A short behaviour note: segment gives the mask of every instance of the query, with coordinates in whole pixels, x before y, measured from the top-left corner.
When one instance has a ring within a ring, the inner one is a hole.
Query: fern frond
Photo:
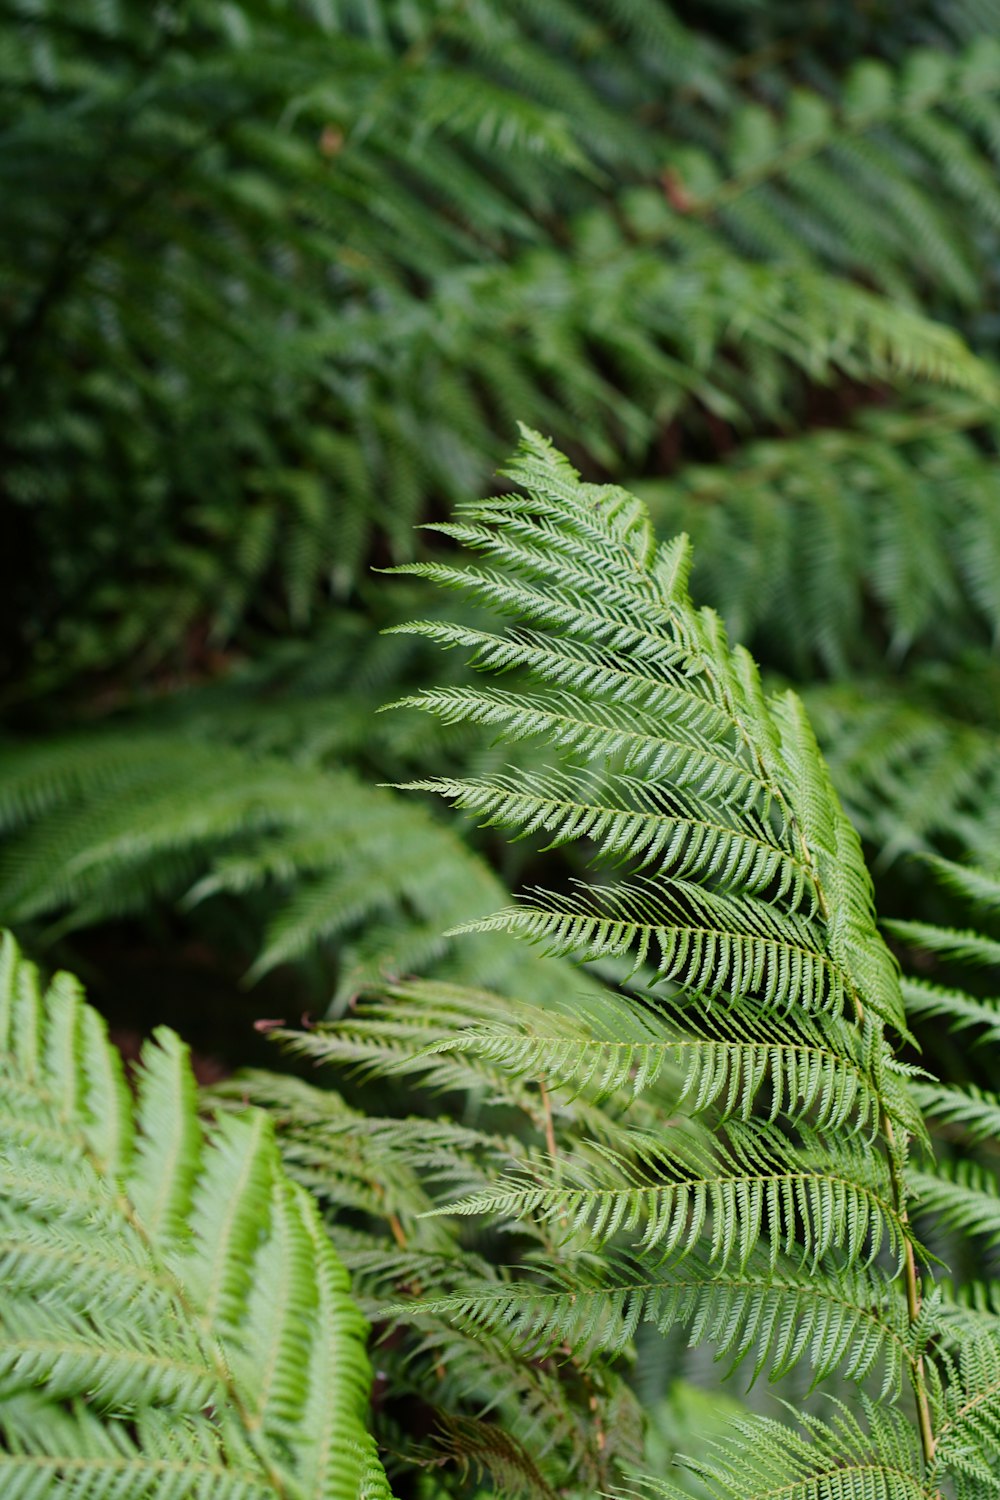
[[[932,1479],[943,1473],[953,1474],[958,1500],[973,1500],[982,1494],[995,1492],[1000,1485],[1000,1345],[995,1327],[988,1335],[979,1330],[965,1332],[960,1344],[957,1377],[949,1387],[945,1411],[939,1429],[936,1466],[927,1478]]]
[[[946,1227],[959,1230],[966,1236],[984,1236],[990,1245],[1000,1240],[1000,1189],[995,1174],[974,1160],[961,1159],[953,1162],[945,1161],[937,1163],[934,1174],[916,1171],[911,1174],[910,1187],[917,1212],[935,1215],[936,1222]]]
[[[597,1352],[618,1355],[628,1350],[639,1324],[650,1323],[662,1334],[679,1323],[688,1330],[691,1345],[708,1341],[716,1346],[715,1359],[728,1361],[730,1374],[747,1361],[752,1363],[751,1384],[765,1369],[775,1381],[806,1359],[817,1383],[840,1366],[848,1379],[862,1381],[881,1371],[883,1396],[899,1389],[903,1371],[914,1360],[901,1290],[887,1278],[875,1293],[871,1274],[807,1275],[782,1262],[776,1270],[764,1257],[741,1268],[721,1269],[692,1254],[680,1265],[610,1253],[598,1271],[576,1262],[563,1273],[551,1273],[551,1283],[521,1280],[493,1287],[475,1286],[421,1303],[422,1310],[457,1321],[463,1328],[493,1332],[530,1357],[548,1357],[565,1346],[591,1361]],[[399,1314],[406,1308],[395,1303],[384,1311]]]
[[[593,808],[588,829],[611,827],[617,859],[648,869],[649,824],[615,814],[692,802],[719,830],[711,844],[690,819],[660,846],[655,872],[615,886],[529,901],[477,925],[520,932],[562,952],[649,956],[663,976],[706,994],[758,992],[763,1006],[843,1011],[858,995],[851,971],[864,962],[868,1003],[900,1015],[892,964],[872,928],[870,884],[856,840],[837,804],[809,733],[792,701],[766,706],[749,660],[728,648],[712,615],[693,611],[685,588],[690,556],[683,538],[656,552],[643,511],[624,491],[579,485],[571,469],[541,439],[528,435],[514,474],[531,498],[506,497],[470,510],[468,522],[448,530],[474,550],[487,553],[505,572],[415,564],[423,574],[559,633],[523,654],[516,633],[507,654],[495,640],[476,663],[488,671],[519,663],[544,681],[551,675],[550,655],[573,662],[572,691],[561,685],[547,693],[462,689],[432,691],[407,700],[451,721],[499,724],[509,739],[538,734],[590,760],[595,774],[630,792],[626,808],[589,800],[585,771],[564,769],[559,779],[563,812],[541,805],[533,781],[515,776],[505,785],[438,783],[439,791],[487,810],[531,831],[547,816],[572,835],[577,807]],[[795,909],[808,891],[808,914],[821,905],[820,864],[834,893],[829,934]],[[635,786],[649,787],[636,810]],[[436,625],[413,628],[440,639]]]
[[[504,898],[504,887],[463,841],[420,808],[362,782],[347,770],[322,770],[182,728],[151,733],[102,732],[50,742],[40,755],[32,747],[8,745],[0,754],[0,820],[8,834],[0,863],[0,910],[5,921],[23,927],[49,919],[50,935],[145,909],[152,900],[172,900],[190,911],[227,893],[243,897],[252,909],[260,947],[250,974],[255,980],[278,965],[335,953],[342,960],[341,999],[375,977],[449,966],[454,949],[440,933],[467,913],[470,892],[480,888],[482,911]],[[500,986],[509,972],[514,984],[522,959],[506,945],[494,945],[480,977]],[[524,987],[544,994],[549,982],[543,966],[531,959]]]
[[[817,664],[838,677],[879,671],[887,653],[893,662],[914,658],[920,647],[948,660],[977,643],[986,651],[995,643],[999,621],[994,517],[997,500],[996,436],[993,408],[958,397],[882,411],[869,407],[844,431],[820,428],[787,438],[746,443],[719,464],[685,466],[670,480],[645,480],[639,488],[658,524],[669,532],[688,531],[695,547],[694,593],[718,607],[733,635],[760,650],[773,665],[809,680]],[[869,714],[889,707],[879,698],[868,707]]]
[[[626,1234],[643,1251],[657,1249],[664,1255],[690,1253],[704,1232],[711,1260],[721,1268],[746,1265],[760,1236],[775,1263],[780,1253],[815,1266],[835,1245],[849,1264],[869,1265],[883,1247],[899,1266],[909,1232],[893,1205],[885,1166],[866,1149],[839,1143],[837,1167],[832,1167],[816,1143],[793,1151],[781,1134],[764,1126],[753,1128],[729,1122],[713,1160],[700,1141],[681,1143],[681,1131],[669,1143],[632,1133],[633,1161],[603,1147],[604,1170],[578,1160],[559,1164],[529,1179],[513,1175],[478,1193],[450,1204],[447,1212],[462,1215],[496,1213],[506,1216],[532,1215],[583,1233],[588,1243],[600,1246]]]
[[[962,865],[939,857],[929,857],[928,862],[941,882],[959,895],[983,914],[991,915],[1000,910],[1000,874],[979,866]]]
[[[733,1114],[750,1119],[766,1082],[769,1092],[768,1108],[772,1119],[779,1113],[792,1119],[807,1117],[820,1129],[875,1130],[880,1102],[871,1085],[870,1068],[857,1048],[857,1037],[851,1029],[834,1025],[811,1036],[800,1019],[786,1036],[777,1017],[771,1019],[766,1037],[750,1017],[727,1025],[728,1018],[716,1017],[714,1031],[704,1022],[700,1035],[696,1017],[682,1013],[684,1033],[672,1035],[654,1009],[629,1011],[631,1035],[614,1034],[601,1012],[580,1006],[588,1034],[580,1035],[580,1026],[549,1032],[540,1020],[518,1030],[510,1025],[472,1025],[457,1035],[429,1045],[428,1052],[473,1052],[522,1076],[543,1076],[551,1089],[583,1093],[598,1103],[621,1090],[636,1096],[655,1086],[671,1063],[677,1070],[669,1091],[671,1102],[691,1113],[717,1108],[723,1119]]]
[[[977,1025],[986,1028],[976,1040],[983,1043],[1000,1040],[1000,1000],[980,998],[957,989],[949,989],[926,981],[907,977],[903,982],[903,993],[908,1014],[916,1018],[941,1018],[947,1021],[951,1031],[960,1031]]]
[[[831,774],[856,825],[886,863],[907,852],[927,853],[956,839],[968,858],[985,865],[993,857],[996,841],[997,790],[1000,785],[1000,740],[986,715],[984,723],[970,724],[914,697],[912,691],[892,690],[883,683],[868,682],[845,687],[810,689],[804,697],[830,765]],[[961,697],[967,697],[981,674],[976,670],[958,686]],[[984,660],[976,658],[989,698],[989,675]]]
[[[991,224],[1000,221],[1000,199],[993,181],[994,138],[984,122],[996,123],[1000,90],[1000,50],[992,36],[981,35],[962,56],[929,49],[912,51],[898,72],[869,57],[855,62],[836,101],[806,89],[789,90],[778,118],[761,103],[747,103],[733,113],[720,162],[699,151],[679,152],[674,170],[694,188],[688,212],[719,218],[728,233],[756,253],[803,261],[817,251],[836,267],[863,270],[878,283],[897,292],[920,272],[961,301],[971,301],[976,290],[973,247],[956,233],[952,218],[972,206]],[[920,256],[906,262],[905,234],[920,239]]]
[[[940,927],[931,923],[895,919],[886,923],[889,930],[914,948],[926,951],[958,963],[988,967],[1000,967],[1000,942],[974,929],[959,930]]]
[[[7,1495],[26,1497],[69,1485],[98,1500],[124,1493],[160,1500],[175,1494],[271,1497],[292,1491],[324,1500],[355,1496],[363,1483],[373,1495],[388,1496],[364,1422],[370,1373],[364,1348],[365,1325],[349,1297],[346,1273],[327,1240],[310,1199],[281,1169],[268,1120],[259,1112],[202,1126],[183,1045],[165,1029],[144,1053],[135,1104],[98,1018],[64,975],[43,996],[35,974],[8,938],[3,945],[0,997],[4,1107],[0,1113],[4,1291],[0,1465]]]
[[[1000,1138],[1000,1097],[969,1084],[963,1088],[929,1083],[915,1083],[914,1095],[925,1115],[944,1124],[957,1125],[972,1140],[979,1141]]]
[[[801,1417],[801,1432],[767,1417],[736,1420],[713,1456],[689,1464],[715,1500],[815,1500],[910,1500],[934,1500],[938,1493],[931,1480],[922,1478],[920,1459],[910,1426],[897,1412],[865,1403],[868,1432],[844,1408],[828,1423],[814,1417]],[[682,1492],[669,1482],[646,1478],[639,1493],[681,1500]]]
[[[668,786],[649,786],[634,777],[618,777],[589,786],[581,777],[570,780],[555,773],[545,778],[525,772],[519,780],[513,776],[461,781],[437,778],[403,784],[399,790],[428,790],[450,799],[454,806],[486,816],[485,826],[520,826],[524,837],[540,833],[552,835],[551,847],[582,839],[594,844],[597,857],[630,859],[639,871],[654,863],[669,868],[677,879],[689,875],[718,881],[722,887],[735,886],[757,894],[775,885],[778,899],[788,896],[793,907],[804,903],[810,916],[816,907],[811,871],[780,848],[765,825],[755,834],[719,820],[717,809],[700,801],[696,793]]]

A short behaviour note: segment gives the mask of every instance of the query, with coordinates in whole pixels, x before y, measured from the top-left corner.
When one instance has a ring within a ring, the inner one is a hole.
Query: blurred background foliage
[[[1000,6],[989,0],[662,3],[652,0],[159,0],[0,0],[0,389],[2,625],[0,915],[35,953],[74,965],[106,1008],[140,1030],[165,1016],[210,1051],[253,1056],[248,1016],[336,1012],[373,976],[427,975],[542,995],[555,970],[499,939],[446,940],[448,926],[496,906],[501,889],[530,877],[536,851],[399,797],[387,784],[496,758],[467,729],[442,741],[406,712],[375,716],[424,672],[420,647],[379,630],[434,608],[417,578],[388,585],[372,569],[432,554],[415,526],[490,488],[520,418],[550,434],[590,478],[621,478],[646,497],[664,533],[686,527],[696,543],[695,589],[773,671],[803,688],[842,792],[876,862],[886,911],[925,905],[906,858],[919,850],[989,859],[1000,830],[1000,501],[996,360],[1000,329]]]

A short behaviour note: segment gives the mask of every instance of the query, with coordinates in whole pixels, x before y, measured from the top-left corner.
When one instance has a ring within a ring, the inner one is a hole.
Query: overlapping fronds
[[[922,1381],[914,1313],[891,1271],[912,1277],[913,1253],[900,1178],[908,1139],[924,1130],[887,1048],[883,1020],[903,1024],[897,972],[874,928],[869,879],[800,707],[790,695],[766,701],[748,656],[728,647],[716,617],[689,603],[685,539],[657,548],[641,505],[618,489],[581,485],[561,457],[529,433],[512,473],[527,492],[471,507],[445,533],[485,557],[484,565],[416,564],[406,569],[462,591],[514,620],[507,632],[430,621],[406,627],[445,647],[464,646],[484,673],[516,671],[516,686],[429,689],[405,700],[450,722],[489,722],[509,739],[545,738],[550,767],[416,782],[497,825],[584,848],[589,858],[625,869],[617,883],[523,896],[520,904],[467,927],[527,934],[558,952],[626,956],[661,983],[643,998],[563,1008],[542,1018],[508,1013],[500,1022],[477,1006],[440,1038],[418,1020],[425,997],[414,991],[415,1018],[366,1016],[301,1041],[302,1051],[361,1065],[372,1074],[421,1071],[444,1087],[504,1073],[514,1082],[489,1089],[494,1101],[535,1076],[543,1080],[552,1108],[609,1105],[618,1123],[446,1202],[449,1216],[482,1216],[554,1239],[573,1268],[562,1287],[540,1280],[460,1290],[425,1309],[537,1351],[563,1340],[585,1352],[625,1349],[644,1318],[662,1331],[679,1322],[715,1339],[724,1354],[783,1372],[807,1356],[819,1375],[839,1368],[894,1390],[903,1368]]]
[[[739,45],[749,19],[723,35],[710,19],[681,20],[668,5],[482,4],[470,9],[206,4],[133,15],[87,0],[66,9],[7,0],[0,17],[5,63],[0,181],[11,207],[0,235],[0,348],[6,488],[19,523],[32,530],[31,566],[12,577],[20,694],[46,693],[93,669],[152,666],[226,640],[248,623],[300,630],[330,595],[348,592],[373,545],[406,556],[414,520],[484,482],[516,415],[528,413],[612,472],[647,459],[676,417],[686,430],[785,416],[808,381],[934,379],[992,396],[994,381],[950,326],[917,309],[914,287],[962,307],[981,272],[998,214],[989,174],[995,151],[997,61],[988,41],[858,66],[805,91],[793,65],[743,77]]]
[[[780,1375],[805,1358],[822,1374],[841,1366],[856,1381],[876,1373],[886,1388],[897,1385],[904,1360],[912,1358],[901,1290],[873,1266],[852,1272],[843,1260],[822,1277],[802,1266],[801,1246],[775,1232],[815,1210],[814,1248],[821,1255],[822,1218],[850,1255],[850,1223],[867,1256],[879,1231],[863,1186],[873,1170],[871,1108],[855,1096],[869,1074],[860,1054],[847,1098],[819,1090],[816,1061],[801,1053],[782,1059],[780,1034],[774,1039],[774,1088],[765,1113],[820,1120],[835,1131],[862,1131],[856,1153],[845,1147],[842,1163],[852,1202],[836,1202],[839,1184],[808,1177],[806,1144],[799,1142],[797,1182],[783,1189],[754,1179],[718,1181],[723,1164],[749,1171],[751,1159],[784,1153],[783,1138],[746,1126],[720,1141],[719,1111],[747,1118],[771,1068],[761,1049],[747,1068],[737,1097],[731,1058],[723,1076],[703,1075],[696,1090],[684,1055],[698,1040],[671,1038],[666,1021],[613,995],[563,1013],[504,1003],[505,1023],[496,1022],[496,997],[425,983],[365,1005],[349,1020],[292,1037],[296,1052],[373,1080],[408,1078],[447,1097],[476,1096],[492,1110],[518,1109],[555,1156],[524,1152],[514,1138],[446,1124],[355,1123],[352,1140],[363,1142],[367,1178],[384,1184],[370,1213],[397,1212],[396,1242],[414,1247],[399,1259],[362,1256],[373,1314],[382,1317],[395,1284],[424,1290],[392,1308],[392,1316],[449,1324],[469,1338],[485,1333],[532,1357],[569,1349],[586,1361],[628,1350],[640,1320],[665,1332],[677,1324],[718,1343],[721,1356],[737,1362],[755,1349],[754,1365]],[[361,1201],[340,1185],[354,1171],[339,1109],[334,1111],[265,1080],[249,1081],[249,1095],[259,1102],[277,1101],[289,1168],[334,1206]],[[537,1245],[525,1254],[525,1274],[508,1281],[441,1259],[441,1235],[471,1212],[516,1227]],[[403,1213],[395,1190],[401,1163],[425,1184]],[[710,1201],[711,1231],[698,1249],[699,1216],[689,1208],[697,1198]],[[704,1169],[698,1181],[663,1183],[682,1174],[684,1159]],[[430,1287],[456,1274],[460,1282],[449,1296],[433,1298]],[[664,1244],[681,1225],[691,1236],[681,1249]],[[552,1244],[567,1258],[564,1275],[552,1272]],[[763,1217],[772,1236],[771,1254],[757,1245]],[[412,1214],[429,1209],[428,1190],[439,1210],[416,1227]],[[632,1253],[610,1247],[630,1240],[647,1242]],[[711,1130],[699,1132],[696,1117],[707,1112]],[[237,1098],[246,1084],[240,1079],[227,1092]],[[636,1188],[639,1173],[656,1179]],[[703,1174],[709,1160],[717,1181]]]
[[[609,1254],[598,1271],[578,1260],[546,1282],[521,1279],[490,1288],[480,1284],[423,1304],[424,1311],[448,1318],[463,1328],[499,1332],[511,1346],[533,1357],[569,1348],[592,1360],[599,1354],[617,1355],[628,1351],[641,1323],[650,1323],[662,1334],[679,1325],[688,1331],[689,1344],[710,1343],[729,1374],[746,1362],[751,1381],[765,1371],[775,1381],[805,1361],[819,1382],[842,1365],[846,1379],[862,1382],[875,1371],[882,1371],[882,1394],[899,1389],[903,1371],[914,1359],[900,1290],[886,1277],[878,1301],[870,1301],[874,1279],[869,1268],[860,1280],[847,1270],[837,1278],[817,1278],[784,1263],[778,1272],[765,1257],[751,1259],[746,1266],[723,1270],[695,1256],[661,1265],[622,1252]]]
[[[774,99],[753,101],[734,108],[710,148],[678,151],[672,163],[674,196],[683,198],[685,213],[717,223],[750,253],[803,264],[818,259],[900,295],[922,281],[937,285],[959,304],[978,300],[983,265],[967,223],[970,213],[993,229],[1000,220],[1000,200],[995,183],[997,129],[1000,124],[1000,46],[995,35],[983,34],[963,53],[951,55],[941,47],[915,49],[896,70],[872,56],[856,61],[834,92],[786,85],[777,110]]]
[[[798,1439],[784,1427],[754,1429],[754,1471],[699,1470],[716,1492],[931,1496],[935,1469],[989,1468],[989,1405],[965,1448],[937,1443],[954,1380],[928,1356],[928,1343],[947,1322],[938,1293],[924,1300],[910,1215],[967,1238],[995,1234],[995,1177],[971,1161],[912,1171],[906,1148],[926,1136],[906,1069],[889,1052],[885,1023],[905,1034],[898,972],[874,926],[870,880],[799,701],[788,693],[766,700],[749,657],[729,647],[717,617],[690,604],[686,539],[657,547],[642,506],[622,490],[583,484],[548,444],[528,433],[512,475],[526,491],[469,508],[444,530],[486,562],[417,564],[405,569],[464,592],[512,621],[505,632],[430,621],[405,627],[445,647],[466,647],[481,673],[512,673],[515,686],[429,689],[404,700],[449,722],[488,722],[507,739],[545,738],[550,766],[418,781],[493,825],[583,848],[591,861],[623,872],[616,880],[524,895],[519,905],[466,926],[531,936],[558,953],[633,955],[636,971],[657,976],[647,993],[573,1016],[482,1018],[430,1042],[416,1066],[503,1069],[517,1079],[541,1078],[551,1099],[614,1101],[616,1128],[582,1153],[574,1141],[445,1203],[439,1213],[485,1218],[555,1239],[563,1270],[538,1267],[504,1285],[467,1285],[422,1303],[423,1310],[542,1358],[565,1347],[591,1359],[626,1349],[639,1326],[683,1323],[733,1361],[782,1374],[808,1358],[818,1380],[839,1368],[857,1382],[880,1376],[882,1395],[898,1391],[904,1370],[915,1394],[920,1448],[897,1417],[870,1406],[867,1433],[847,1415]],[[990,960],[998,947],[991,937],[898,922],[895,934],[949,961]],[[931,1115],[989,1128],[991,1102],[983,1094],[940,1097],[921,1084]],[[944,862],[952,887],[995,907],[994,878]],[[629,1100],[660,1111],[656,1129],[629,1117]],[[346,1054],[364,1044],[365,1016],[350,1024]],[[335,1055],[344,1043],[318,1036],[304,1050]],[[367,1066],[412,1070],[374,1048]]]
[[[899,1271],[908,1233],[893,1204],[889,1177],[882,1159],[868,1149],[839,1148],[840,1174],[830,1166],[830,1150],[813,1137],[792,1148],[779,1132],[729,1125],[713,1154],[688,1142],[679,1128],[667,1147],[659,1137],[631,1135],[631,1157],[604,1148],[604,1168],[563,1161],[546,1172],[513,1176],[449,1205],[449,1213],[536,1217],[600,1245],[622,1237],[644,1251],[683,1255],[704,1237],[710,1258],[722,1269],[745,1265],[761,1239],[773,1265],[781,1253],[814,1268],[826,1254],[836,1249],[848,1265],[869,1264],[883,1249]]]
[[[500,1174],[527,1160],[544,1162],[548,1141],[569,1152],[582,1129],[602,1133],[596,1106],[547,1100],[537,1087],[479,1066],[438,1075],[436,1058],[421,1059],[423,1043],[455,1034],[479,1007],[497,1009],[498,997],[438,984],[407,986],[335,1026],[295,1037],[296,1051],[373,1081],[371,1100],[387,1101],[386,1087],[424,1109],[452,1102],[449,1116],[392,1115],[349,1109],[337,1094],[295,1080],[262,1073],[241,1075],[214,1092],[237,1113],[251,1100],[272,1114],[287,1170],[317,1196],[327,1213],[331,1236],[351,1270],[362,1307],[385,1335],[376,1355],[389,1395],[388,1409],[378,1415],[379,1431],[398,1464],[441,1468],[458,1479],[476,1456],[447,1439],[461,1432],[484,1461],[491,1443],[520,1458],[522,1494],[536,1493],[532,1485],[573,1484],[581,1494],[606,1486],[640,1455],[639,1409],[618,1371],[593,1367],[582,1355],[565,1349],[558,1360],[526,1360],[503,1329],[464,1327],[429,1301],[432,1290],[471,1293],[501,1286],[504,1273],[489,1238],[467,1220],[442,1211],[457,1195],[484,1188]],[[555,1244],[544,1226],[516,1225],[518,1256],[550,1264]],[[397,1402],[422,1410],[433,1436],[417,1441]],[[604,1117],[603,1134],[615,1134],[613,1112]],[[475,1123],[458,1123],[463,1112]]]
[[[693,1113],[717,1107],[722,1117],[748,1118],[760,1108],[762,1088],[767,1085],[767,1111],[772,1119],[780,1112],[802,1111],[820,1128],[874,1132],[877,1128],[879,1101],[871,1082],[872,1061],[863,1048],[872,1041],[845,1024],[827,1020],[821,1029],[800,1017],[791,1027],[770,1016],[765,1027],[758,1018],[715,1013],[703,1018],[701,1029],[690,1007],[673,1012],[667,1001],[646,1009],[603,1001],[599,1007],[576,1001],[574,1023],[560,1025],[558,1014],[525,1017],[518,1027],[509,1013],[502,1024],[480,1021],[466,1010],[464,1029],[427,1046],[423,1054],[467,1052],[524,1076],[544,1076],[570,1094],[583,1093],[599,1102],[620,1091],[635,1098],[661,1081],[665,1069],[673,1069],[671,1096]]]
[[[230,1497],[235,1500],[271,1500],[290,1495],[326,1500],[389,1496],[365,1424],[371,1371],[364,1348],[365,1324],[350,1298],[347,1278],[307,1194],[284,1175],[267,1118],[260,1111],[205,1126],[198,1118],[195,1086],[182,1043],[165,1029],[144,1052],[134,1099],[102,1023],[64,974],[43,995],[35,972],[6,938],[0,976],[4,1281],[0,1472],[10,1500],[66,1492],[91,1497]]]
[[[1,0],[0,448],[12,563],[1,590],[5,708],[25,738],[0,755],[0,913],[40,945],[84,927],[168,911],[257,975],[336,997],[340,1022],[291,1039],[295,1064],[325,1063],[345,1094],[262,1074],[230,1081],[220,1123],[202,1126],[176,1040],[149,1050],[134,1105],[91,1014],[60,980],[39,1027],[28,983],[12,1056],[10,1160],[38,1159],[9,1196],[1,1457],[20,1494],[381,1497],[386,1483],[362,1422],[361,1326],[308,1194],[377,1323],[375,1424],[408,1493],[593,1497],[642,1468],[638,1393],[661,1393],[686,1339],[748,1376],[778,1379],[805,1414],[809,1383],[886,1402],[800,1429],[750,1424],[692,1473],[690,1494],[760,1500],[966,1500],[999,1486],[995,1283],[999,1230],[991,1044],[999,1038],[996,843],[1000,836],[996,429],[999,53],[996,0],[925,0],[887,12],[835,1],[675,8],[663,0],[479,0],[475,6],[241,0],[109,6],[104,0]],[[525,494],[451,508],[487,478],[517,416],[545,427],[591,478],[636,474],[655,520],[695,538],[694,599],[711,603],[764,666],[842,679],[770,698],[712,612],[691,604],[684,542],[658,546],[642,508],[621,490],[586,484],[531,438],[515,472]],[[401,636],[369,641],[367,564],[418,558],[410,586],[461,591],[473,604],[417,626],[417,648],[472,658],[479,680],[460,670],[420,692]],[[929,850],[952,856],[942,898],[970,898],[986,913],[983,932],[927,906],[892,930],[920,977],[901,983],[875,920],[856,828],[895,882],[920,880],[899,857]],[[893,1050],[916,1035],[975,1043],[941,1085]],[[468,840],[372,780],[404,783],[483,827]],[[27,736],[66,719],[147,703],[43,750]],[[407,696],[412,712],[370,725],[371,697]],[[932,1254],[949,1264],[956,1286],[930,1290]],[[411,525],[430,516],[445,523],[425,550]],[[286,1179],[254,1100],[272,1115]]]

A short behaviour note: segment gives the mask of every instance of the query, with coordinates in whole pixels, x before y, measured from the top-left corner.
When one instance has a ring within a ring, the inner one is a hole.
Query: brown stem
[[[543,1111],[545,1140],[550,1157],[555,1161],[559,1157],[555,1137],[550,1098],[543,1077],[539,1082],[539,1088]]]
[[[918,1424],[925,1463],[929,1466],[934,1462],[936,1443],[927,1389],[923,1356],[918,1354],[910,1366],[910,1377],[917,1408]],[[904,1266],[903,1271],[910,1325],[916,1324],[920,1311],[922,1299],[921,1279],[916,1265],[912,1242],[907,1238],[904,1243]],[[884,1108],[881,1115],[881,1128],[889,1150],[890,1176],[898,1213],[904,1225],[908,1223],[904,1183],[900,1181],[896,1163],[895,1136],[891,1120]]]

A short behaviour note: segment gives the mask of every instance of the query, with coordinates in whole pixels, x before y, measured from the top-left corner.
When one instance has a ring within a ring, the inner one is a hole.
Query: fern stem
[[[910,1364],[910,1378],[916,1404],[921,1443],[925,1464],[930,1468],[935,1458],[936,1442],[927,1390],[923,1355],[917,1354]],[[882,1110],[881,1126],[888,1146],[890,1178],[899,1217],[905,1225],[908,1221],[905,1187],[900,1178],[898,1170],[895,1136],[891,1120],[887,1112]],[[909,1320],[912,1328],[919,1316],[922,1300],[921,1280],[910,1240],[904,1240],[904,1266],[903,1271]]]
[[[539,1088],[544,1115],[544,1129],[547,1148],[550,1156],[554,1163],[557,1159],[558,1153],[555,1137],[550,1098],[546,1084],[543,1078],[539,1078]]]
[[[923,1356],[918,1353],[908,1360],[909,1375],[916,1406],[921,1446],[925,1464],[928,1468],[933,1464],[936,1448],[936,1442],[928,1394]],[[883,1104],[880,1109],[880,1129],[886,1144],[893,1204],[900,1222],[904,1227],[909,1223],[905,1187],[899,1169],[899,1155],[892,1121],[887,1109]],[[916,1264],[912,1243],[908,1238],[903,1238],[903,1275],[909,1322],[912,1329],[919,1317],[922,1301],[921,1278]],[[820,914],[825,922],[829,922],[829,907],[803,829],[795,822],[795,826],[805,863],[815,871],[814,880]],[[865,1010],[860,996],[855,989],[852,994],[856,1023],[860,1028],[865,1024]]]

